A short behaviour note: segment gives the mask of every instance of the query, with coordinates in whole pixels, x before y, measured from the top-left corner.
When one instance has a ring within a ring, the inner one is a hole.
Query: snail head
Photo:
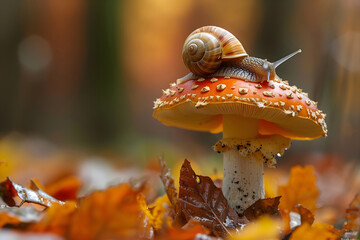
[[[301,52],[301,49],[298,50],[288,55],[273,63],[269,62],[267,59],[263,60],[261,67],[258,69],[257,70],[258,73],[262,76],[263,76],[263,80],[261,81],[265,81],[274,80],[276,75],[275,69],[281,64],[289,59],[295,55]]]
[[[262,76],[265,76],[267,81],[271,80],[269,79],[274,79],[276,74],[275,72],[275,68],[274,64],[270,62],[266,59],[265,59],[263,63],[261,71],[263,72]]]

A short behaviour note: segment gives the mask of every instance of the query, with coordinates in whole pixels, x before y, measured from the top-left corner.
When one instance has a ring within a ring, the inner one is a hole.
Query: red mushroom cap
[[[326,136],[327,130],[325,120],[325,115],[316,107],[317,103],[309,99],[307,94],[295,86],[289,86],[288,82],[279,80],[261,83],[245,81],[241,79],[222,77],[216,78],[202,78],[190,80],[178,84],[172,83],[169,89],[163,90],[163,96],[154,102],[154,111],[153,116],[166,125],[201,131],[208,131],[214,133],[222,132],[222,115],[227,114],[237,114],[249,118],[259,119],[259,134],[264,135],[269,135],[278,134],[291,139],[314,139],[322,136]]]

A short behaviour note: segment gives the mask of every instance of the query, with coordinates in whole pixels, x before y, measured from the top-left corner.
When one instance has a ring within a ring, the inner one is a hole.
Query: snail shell
[[[232,34],[226,30],[215,26],[206,26],[198,29],[191,33],[185,41],[183,48],[183,61],[192,73],[201,76],[211,74],[217,70],[223,60],[247,57],[248,55],[239,40]]]

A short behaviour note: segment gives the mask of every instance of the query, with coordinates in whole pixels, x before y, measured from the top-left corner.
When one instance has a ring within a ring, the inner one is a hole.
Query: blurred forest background
[[[148,160],[162,154],[167,161],[181,161],[185,158],[198,162],[210,161],[216,166],[222,166],[221,157],[213,152],[211,146],[222,136],[167,127],[156,121],[152,116],[153,101],[161,95],[161,89],[167,88],[169,83],[189,73],[182,62],[181,51],[185,38],[195,29],[204,25],[215,25],[225,28],[238,37],[250,55],[274,61],[300,48],[304,52],[282,65],[277,71],[279,76],[309,93],[310,98],[319,102],[319,108],[327,114],[327,122],[330,136],[313,141],[293,141],[292,146],[279,161],[280,167],[304,163],[332,165],[347,164],[353,172],[360,157],[360,109],[359,105],[360,81],[360,0],[300,0],[294,1],[238,0],[201,0],[197,1],[185,0],[177,1],[155,0],[113,1],[77,0],[24,0],[19,1],[1,1],[0,7],[0,132],[2,139],[0,146],[0,157],[5,161],[9,160],[2,152],[11,141],[44,151],[52,148],[78,150],[92,154],[113,157],[121,161],[137,160],[144,166]]]

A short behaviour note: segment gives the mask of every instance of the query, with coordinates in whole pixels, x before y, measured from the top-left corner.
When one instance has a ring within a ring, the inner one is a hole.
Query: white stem
[[[224,169],[222,190],[224,195],[227,199],[231,207],[236,210],[238,214],[242,214],[245,209],[259,199],[264,198],[264,181],[263,177],[264,173],[263,166],[263,159],[256,159],[255,154],[245,157],[240,154],[236,149],[231,149],[224,152]],[[238,115],[223,115],[223,137],[242,140],[245,139],[255,139],[258,134],[258,120],[246,118]]]
[[[264,172],[263,161],[260,159],[256,159],[253,157],[248,158],[240,156],[240,153],[236,150],[230,150],[223,153],[224,158],[223,161],[223,166],[224,170],[223,175],[223,185],[222,190],[224,195],[227,199],[231,207],[235,210],[240,214],[247,208],[259,199],[264,198],[264,180],[263,176]]]

